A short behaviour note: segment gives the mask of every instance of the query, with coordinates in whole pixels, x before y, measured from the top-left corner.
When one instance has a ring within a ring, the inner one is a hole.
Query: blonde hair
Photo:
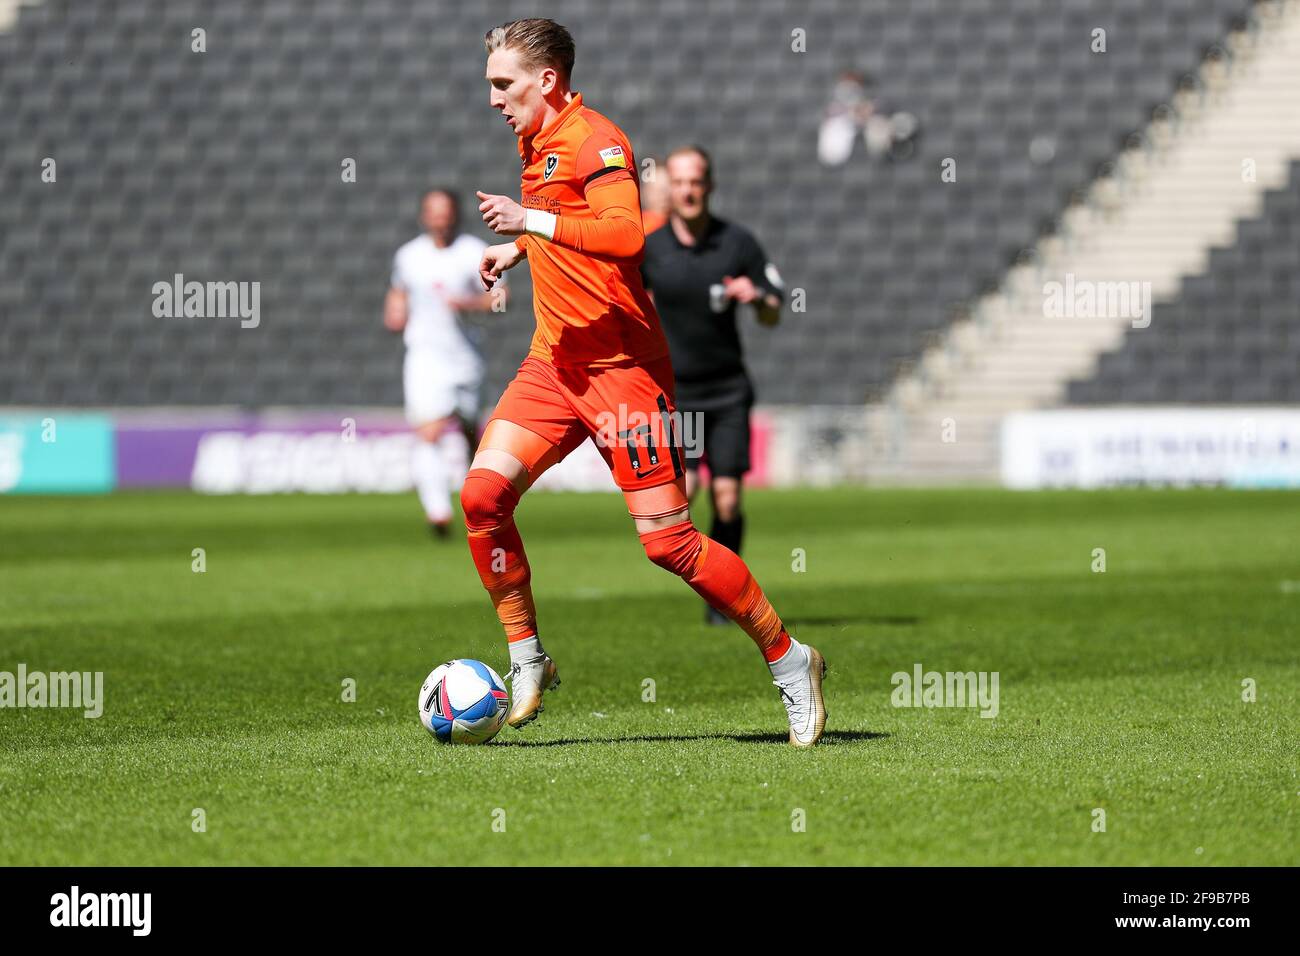
[[[568,85],[575,59],[575,46],[572,36],[565,27],[550,19],[530,18],[513,21],[493,28],[486,33],[484,39],[486,49],[489,54],[499,49],[507,48],[516,50],[529,68],[535,69],[544,66],[554,67],[564,84]]]

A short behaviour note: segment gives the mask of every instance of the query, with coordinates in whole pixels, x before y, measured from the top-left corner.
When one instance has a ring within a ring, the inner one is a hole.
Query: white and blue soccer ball
[[[491,667],[477,660],[458,659],[441,664],[430,673],[421,688],[418,703],[421,723],[439,742],[457,744],[482,744],[492,739],[504,725],[509,703],[508,693],[501,678]]]

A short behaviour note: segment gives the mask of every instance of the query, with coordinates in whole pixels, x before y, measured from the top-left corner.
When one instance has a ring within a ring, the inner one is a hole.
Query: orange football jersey
[[[643,285],[639,270],[642,254],[624,257],[579,252],[542,237],[525,234],[516,241],[526,249],[532,277],[536,328],[529,354],[556,365],[595,367],[654,360],[668,354],[668,346],[657,315]],[[618,127],[602,115],[583,106],[580,92],[545,128],[518,142],[522,165],[522,206],[563,217],[593,221],[596,216],[584,195],[588,185],[603,177],[619,177],[636,182],[634,157],[628,139]]]

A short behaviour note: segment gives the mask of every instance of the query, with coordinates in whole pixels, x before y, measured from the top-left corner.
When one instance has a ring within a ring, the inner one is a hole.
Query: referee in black
[[[736,314],[738,304],[753,305],[759,322],[768,327],[778,323],[784,297],[780,276],[752,234],[741,226],[710,215],[708,204],[713,185],[710,157],[704,149],[693,145],[676,148],[665,160],[671,207],[667,223],[647,236],[641,270],[668,339],[676,382],[675,403],[683,418],[702,423],[703,453],[710,470],[713,519],[709,536],[740,554],[744,523],[741,500],[742,478],[750,468],[750,414],[755,394],[743,361]],[[693,499],[698,486],[699,456],[687,456],[686,493]],[[724,615],[708,606],[706,620],[716,624],[730,623]]]

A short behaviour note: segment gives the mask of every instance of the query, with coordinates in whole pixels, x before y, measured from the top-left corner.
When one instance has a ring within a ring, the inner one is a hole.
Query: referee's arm
[[[757,294],[753,301],[759,323],[766,326],[775,326],[780,320],[780,314],[784,299],[784,286],[778,271],[767,259],[766,254],[756,240],[750,237],[745,254],[741,274],[750,279]]]

